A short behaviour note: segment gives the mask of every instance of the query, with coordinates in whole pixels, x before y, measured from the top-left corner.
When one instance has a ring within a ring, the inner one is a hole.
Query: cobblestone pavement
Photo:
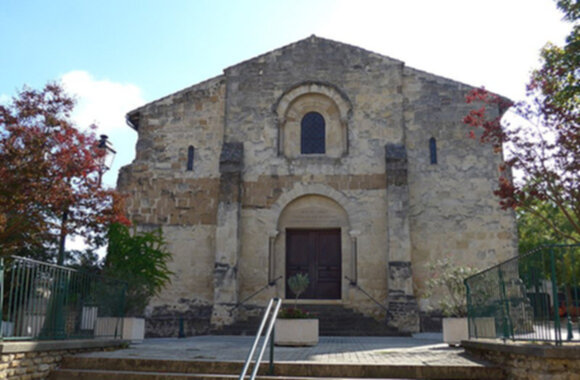
[[[311,347],[275,347],[275,361],[282,362],[350,363],[363,364],[422,365],[435,366],[439,365],[480,366],[484,364],[466,356],[463,349],[449,347],[440,340],[429,336],[417,337],[321,337],[318,345]],[[198,336],[183,339],[169,338],[146,339],[143,343],[132,345],[127,349],[107,352],[95,352],[78,355],[92,357],[127,358],[181,360],[245,361],[254,337],[244,336]],[[263,361],[268,361],[269,351],[267,346]]]

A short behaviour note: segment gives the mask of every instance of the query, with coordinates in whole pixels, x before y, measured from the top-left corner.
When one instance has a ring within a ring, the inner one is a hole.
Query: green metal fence
[[[45,339],[109,338],[120,338],[125,297],[126,284],[121,281],[68,268],[19,257],[11,257],[0,262],[0,286],[2,287],[0,295],[0,339],[8,340]]]
[[[580,245],[556,245],[541,247],[529,253],[512,259],[466,279],[469,326],[470,338],[497,338],[530,341],[547,341],[559,344],[566,341],[580,341],[580,326],[578,318],[580,313]]]

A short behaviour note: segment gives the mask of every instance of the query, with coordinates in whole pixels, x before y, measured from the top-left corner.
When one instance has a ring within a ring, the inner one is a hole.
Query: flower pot
[[[279,346],[313,346],[318,343],[319,323],[318,319],[279,319],[276,320],[274,335],[274,343]]]
[[[459,345],[462,340],[466,340],[469,338],[468,329],[468,318],[443,318],[443,341],[451,346]]]

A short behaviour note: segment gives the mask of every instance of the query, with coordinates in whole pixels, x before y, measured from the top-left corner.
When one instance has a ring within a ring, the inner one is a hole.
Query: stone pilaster
[[[411,257],[411,246],[409,224],[409,193],[407,175],[407,157],[405,145],[396,144],[386,144],[387,203],[388,255],[388,302],[387,324],[404,332],[419,332],[419,318],[418,307],[413,288]]]
[[[275,244],[276,238],[280,232],[277,230],[273,230],[268,233],[268,282],[270,285],[274,285],[276,280],[275,276],[276,276],[275,253]]]
[[[356,230],[350,230],[349,234],[351,238],[351,271],[350,275],[349,280],[352,284],[356,284],[358,281],[358,240],[357,240],[360,235],[360,231]]]
[[[240,235],[241,188],[242,180],[241,176],[243,164],[243,143],[223,143],[220,159],[220,182],[218,200],[217,222],[215,242],[214,285],[214,303],[211,321],[213,326],[221,326],[233,323],[235,316],[230,311],[238,301],[238,262],[240,250]]]

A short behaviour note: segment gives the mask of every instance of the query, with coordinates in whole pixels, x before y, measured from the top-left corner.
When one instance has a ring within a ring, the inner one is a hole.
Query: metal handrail
[[[230,314],[236,309],[252,298],[254,297],[269,287],[275,285],[277,281],[281,279],[284,276],[279,276],[252,294],[241,301],[235,304],[229,311]]]
[[[270,299],[259,328],[240,375],[238,380],[243,380],[248,370],[264,328],[268,323],[268,325],[260,351],[250,378],[250,380],[254,380],[256,376],[267,344],[269,340],[271,345],[270,360],[270,371],[273,372],[273,340],[272,333],[277,316],[283,300],[277,297]],[[275,301],[274,311],[270,313]]]
[[[347,276],[345,276],[345,280],[346,278],[350,283],[350,285],[355,287],[370,299],[376,304],[384,310],[389,312],[388,308],[383,305],[373,297],[361,287],[359,286],[357,282],[351,279]]]

